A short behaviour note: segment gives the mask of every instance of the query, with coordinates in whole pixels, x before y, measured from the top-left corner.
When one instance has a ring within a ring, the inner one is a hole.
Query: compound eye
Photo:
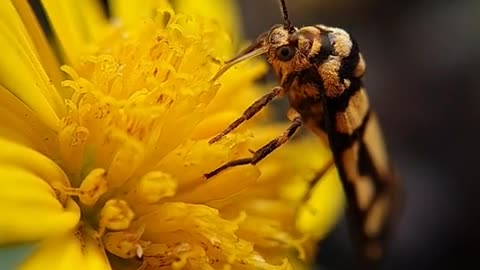
[[[277,49],[276,54],[278,59],[282,61],[288,61],[292,59],[295,54],[297,48],[291,45],[286,45]]]

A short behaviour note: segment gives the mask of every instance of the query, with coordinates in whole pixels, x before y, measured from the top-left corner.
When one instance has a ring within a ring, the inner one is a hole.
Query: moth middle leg
[[[253,157],[249,158],[239,159],[230,161],[221,166],[214,170],[204,175],[206,179],[208,179],[216,175],[222,171],[229,168],[241,165],[245,165],[249,164],[254,165],[256,164],[271,153],[276,149],[288,141],[295,133],[298,128],[302,125],[302,121],[300,116],[296,116],[293,120],[291,124],[282,134],[265,145],[253,153]]]
[[[222,138],[229,133],[235,129],[242,123],[254,116],[256,114],[275,98],[275,97],[283,95],[284,90],[281,86],[276,86],[246,109],[242,115],[237,119],[233,122],[224,130],[209,141],[210,144],[214,143]]]

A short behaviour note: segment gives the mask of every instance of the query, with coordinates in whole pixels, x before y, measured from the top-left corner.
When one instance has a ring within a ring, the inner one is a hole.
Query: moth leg
[[[227,128],[210,140],[209,143],[212,144],[219,140],[239,126],[240,124],[254,116],[257,113],[276,97],[283,94],[284,90],[281,86],[276,86],[263,96],[246,109],[242,115],[228,126]]]
[[[224,170],[236,166],[250,164],[254,165],[256,164],[279,147],[285,143],[294,135],[296,131],[302,124],[301,117],[297,116],[293,121],[291,125],[279,136],[268,143],[256,151],[254,153],[253,157],[249,158],[239,159],[228,162],[214,170],[208,173],[204,174],[205,178],[208,179],[214,176]]]
[[[307,203],[313,195],[313,190],[316,185],[321,181],[327,172],[335,166],[335,164],[333,158],[331,158],[320,168],[315,172],[314,176],[310,179],[308,179],[308,185],[307,192],[303,195],[302,202],[312,214],[316,214],[317,210],[312,206]]]
[[[333,158],[332,158],[319,169],[308,183],[309,183],[309,188],[307,189],[311,191],[315,185],[319,182],[328,171],[329,170],[334,166],[334,162]]]

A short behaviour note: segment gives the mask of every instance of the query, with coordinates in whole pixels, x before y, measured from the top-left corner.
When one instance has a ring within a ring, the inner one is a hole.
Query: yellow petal
[[[0,49],[2,52],[3,58],[0,64],[0,85],[7,89],[39,115],[39,118],[43,120],[46,124],[55,129],[58,125],[58,118],[64,114],[65,108],[63,101],[45,72],[39,60],[32,42],[29,37],[14,7],[10,1],[0,1]]]
[[[267,70],[267,65],[260,61],[252,59],[245,63],[239,64],[238,68],[234,67],[220,78],[221,87],[210,104],[208,106],[208,113],[216,113],[223,112],[227,110],[232,111],[237,111],[238,113],[237,118],[241,115],[246,108],[252,104],[265,93],[267,89],[257,87],[252,84],[253,81],[259,79]],[[249,91],[239,91],[239,89],[249,89]],[[227,57],[231,57],[231,52],[229,52]],[[267,108],[262,111],[269,110]],[[258,116],[253,117],[258,119]]]
[[[61,188],[69,185],[69,181],[67,177],[60,167],[57,164],[47,157],[32,149],[25,146],[8,141],[0,138],[0,156],[0,165],[22,168],[33,173],[48,183],[52,186],[60,189]]]
[[[25,169],[6,165],[0,166],[0,185],[3,187],[0,190],[0,212],[2,216],[0,220],[0,244],[36,241],[73,229],[78,223],[80,216],[80,211],[76,203],[71,200],[68,201],[65,208],[57,199],[53,190],[48,184],[32,172]]]
[[[171,9],[169,1],[165,0],[145,0],[141,1],[119,0],[109,0],[110,5],[112,13],[112,17],[116,18],[126,25],[130,25],[134,24],[141,23],[143,18],[151,18],[155,13],[155,9]]]
[[[175,3],[179,12],[183,12],[187,14],[193,14],[203,16],[207,18],[211,18],[215,20],[220,24],[227,30],[232,37],[239,36],[241,29],[239,24],[240,20],[239,16],[237,12],[238,8],[236,5],[236,1],[230,0],[204,0],[200,1],[194,0],[177,0]]]
[[[42,270],[46,269],[55,270],[70,270],[74,269],[105,270],[111,269],[108,261],[103,251],[98,248],[98,244],[91,240],[79,239],[76,234],[71,232],[55,237],[49,238],[42,242],[37,252],[36,252],[19,268],[22,270]]]
[[[68,2],[75,6],[70,6],[70,8],[77,8],[76,13],[81,15],[79,17],[83,24],[83,28],[86,29],[87,35],[89,40],[97,41],[104,37],[106,28],[110,22],[107,19],[102,9],[101,5],[101,1],[95,0],[83,0],[81,1],[70,1]]]
[[[54,178],[62,174],[53,162],[29,148],[0,140],[0,146],[3,150],[0,154],[0,185],[4,188],[0,189],[0,212],[3,216],[0,220],[0,243],[6,243],[30,241],[42,239],[47,236],[54,235],[72,229],[78,224],[80,213],[76,204],[70,200],[63,206],[57,198],[53,189],[44,179],[50,177],[52,182],[62,181]],[[34,225],[31,220],[35,220]]]
[[[68,63],[78,63],[82,55],[87,52],[89,46],[102,36],[107,25],[106,20],[103,15],[98,1],[90,0],[74,1],[76,0],[65,0],[61,1],[53,0],[42,0],[41,2],[45,9],[46,13],[62,49]]]
[[[58,60],[52,49],[52,48],[49,44],[44,32],[37,19],[37,18],[28,2],[23,0],[13,0],[13,3],[19,14],[35,46],[37,52],[39,56],[40,60],[46,71],[49,76],[54,82],[58,89],[63,78],[60,70]]]
[[[252,216],[248,216],[244,221],[240,223],[240,227],[239,234],[250,241],[255,243],[258,248],[262,247],[267,249],[277,247],[294,247],[298,250],[300,258],[305,259],[305,255],[302,247],[301,246],[301,241],[295,239],[282,227],[281,223],[274,219]]]
[[[33,111],[11,93],[0,85],[0,137],[4,139],[22,144],[41,152],[47,154],[49,150],[54,149],[53,143],[56,136],[55,132],[46,126],[37,116]]]
[[[239,112],[229,111],[213,114],[207,117],[201,122],[197,125],[192,133],[191,138],[197,140],[204,139],[208,139],[213,137],[218,134],[222,131],[231,123],[242,114]]]

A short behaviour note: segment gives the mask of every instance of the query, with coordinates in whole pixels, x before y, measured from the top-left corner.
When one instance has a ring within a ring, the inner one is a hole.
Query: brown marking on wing
[[[357,203],[359,207],[362,211],[367,211],[371,204],[374,198],[375,194],[375,186],[373,185],[371,177],[361,174],[358,167],[360,142],[356,141],[349,148],[342,152],[341,157],[343,168],[346,178],[346,184],[353,186],[355,192],[354,196]]]
[[[354,183],[358,178],[359,177],[358,168],[358,155],[360,143],[356,140],[351,146],[341,153],[341,159],[344,170],[345,170],[346,182],[350,183]]]
[[[375,195],[375,187],[373,183],[372,184],[372,179],[369,177],[361,176],[363,177],[358,177],[358,180],[354,183],[356,194],[357,192],[357,197],[356,199],[359,207],[362,211],[366,211],[371,204],[373,199]]]
[[[388,214],[389,210],[391,210],[390,205],[391,200],[387,196],[386,194],[383,194],[374,201],[366,215],[364,223],[364,231],[367,236],[371,238],[378,237],[384,227]]]
[[[369,110],[369,103],[368,98],[364,89],[361,89],[349,98],[348,105],[344,112],[336,112],[336,123],[335,127],[338,132],[351,135],[355,130],[359,128]]]
[[[367,123],[363,137],[363,141],[372,160],[374,168],[377,170],[379,175],[385,180],[392,181],[391,176],[391,170],[387,152],[382,133],[376,116],[373,112],[370,116],[369,122]]]

